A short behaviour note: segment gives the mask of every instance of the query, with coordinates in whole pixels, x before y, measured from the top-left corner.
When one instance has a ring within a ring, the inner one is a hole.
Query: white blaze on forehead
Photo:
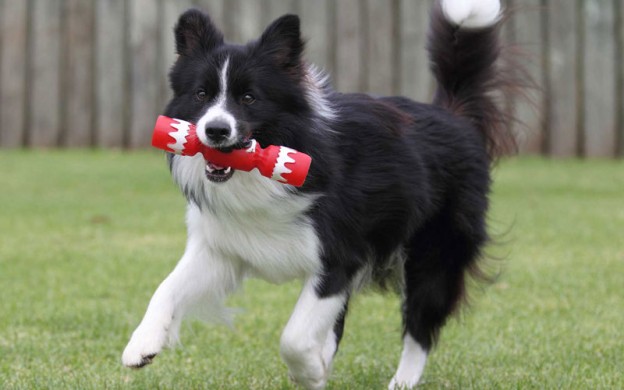
[[[227,57],[223,64],[223,65],[219,72],[219,93],[215,101],[200,119],[197,124],[197,133],[200,141],[205,144],[209,144],[204,130],[207,124],[217,120],[227,123],[231,129],[231,133],[226,143],[233,143],[237,138],[236,120],[234,117],[226,108],[228,85],[227,85],[229,65],[229,57]]]

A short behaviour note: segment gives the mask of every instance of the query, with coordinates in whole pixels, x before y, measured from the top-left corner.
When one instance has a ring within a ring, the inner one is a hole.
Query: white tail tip
[[[501,9],[500,0],[442,0],[441,2],[443,11],[447,20],[461,27],[470,28],[479,28],[488,27],[496,23],[499,18]]]

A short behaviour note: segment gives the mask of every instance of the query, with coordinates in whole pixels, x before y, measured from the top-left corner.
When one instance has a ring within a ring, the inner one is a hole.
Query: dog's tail
[[[432,11],[430,29],[428,39],[428,47],[432,71],[437,81],[437,88],[434,98],[434,104],[444,107],[456,115],[469,119],[484,135],[487,150],[492,160],[504,154],[515,151],[516,145],[511,129],[511,123],[505,110],[500,101],[515,84],[512,71],[501,68],[499,59],[501,52],[499,33],[501,21],[501,9],[499,0],[438,0]]]

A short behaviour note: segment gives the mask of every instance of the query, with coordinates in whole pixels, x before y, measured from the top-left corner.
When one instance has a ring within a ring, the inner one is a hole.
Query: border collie
[[[188,239],[185,252],[176,267],[155,291],[145,315],[122,354],[123,365],[136,368],[149,364],[164,347],[175,345],[182,319],[200,309],[212,319],[227,319],[224,301],[247,277],[257,277],[277,284],[297,278],[303,281],[303,289],[280,339],[280,351],[293,381],[309,389],[322,389],[326,384],[343,331],[350,296],[366,285],[392,286],[402,294],[403,352],[389,388],[411,388],[417,384],[442,326],[462,302],[467,276],[478,270],[477,263],[488,240],[486,225],[491,165],[511,139],[504,113],[495,100],[506,74],[499,68],[501,7],[498,0],[439,0],[432,9],[428,43],[431,67],[438,85],[432,104],[422,104],[403,97],[374,97],[364,94],[342,94],[332,89],[327,76],[304,60],[299,17],[287,14],[271,23],[258,39],[241,46],[228,43],[206,14],[192,9],[181,15],[174,30],[178,56],[169,74],[174,95],[164,114],[196,123],[201,143],[225,151],[241,147],[252,137],[262,146],[284,145],[312,156],[312,166],[304,186],[297,188],[272,181],[254,172],[242,172],[206,161],[202,156],[167,155],[172,175],[188,200],[187,213]]]

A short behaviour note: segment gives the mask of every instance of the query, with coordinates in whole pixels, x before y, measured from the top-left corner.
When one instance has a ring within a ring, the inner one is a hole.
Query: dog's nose
[[[211,141],[215,143],[219,143],[223,141],[229,137],[231,133],[230,127],[228,123],[221,121],[213,121],[206,124],[205,131],[207,138]]]

